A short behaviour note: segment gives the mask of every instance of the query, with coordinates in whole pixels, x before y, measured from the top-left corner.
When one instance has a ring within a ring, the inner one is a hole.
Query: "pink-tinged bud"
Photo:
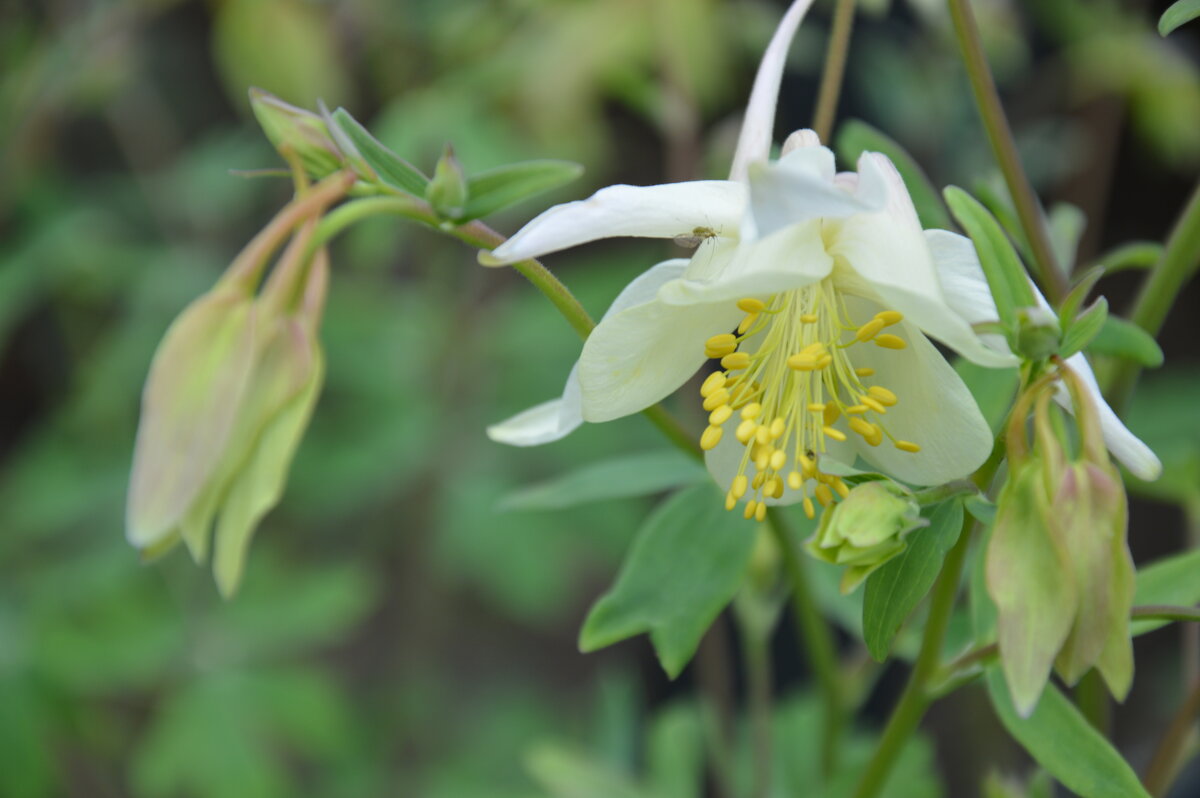
[[[286,103],[270,93],[258,88],[250,88],[249,95],[252,109],[265,134],[275,148],[286,158],[294,157],[299,159],[307,174],[316,179],[324,178],[346,165],[347,159],[330,134],[325,120],[319,115]]]

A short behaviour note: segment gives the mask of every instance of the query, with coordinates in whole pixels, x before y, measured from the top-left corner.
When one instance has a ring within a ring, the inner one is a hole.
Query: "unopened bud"
[[[272,144],[285,158],[296,157],[312,179],[321,179],[336,171],[344,165],[345,158],[332,137],[324,119],[319,115],[291,105],[261,89],[251,88],[249,92],[251,107],[265,134]]]
[[[447,144],[444,152],[437,164],[432,178],[426,188],[426,199],[437,213],[444,218],[453,220],[461,217],[468,199],[467,181],[461,166],[455,157],[451,146]]]
[[[1018,309],[1017,318],[1016,353],[1028,360],[1042,360],[1057,352],[1061,342],[1061,329],[1057,318],[1053,312],[1039,306]]]

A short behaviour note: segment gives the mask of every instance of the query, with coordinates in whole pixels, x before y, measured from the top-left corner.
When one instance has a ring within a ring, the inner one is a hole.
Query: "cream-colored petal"
[[[743,238],[752,234],[762,237],[769,236],[788,226],[814,219],[830,219],[883,211],[887,197],[882,184],[877,180],[872,183],[873,191],[857,190],[853,193],[836,177],[833,154],[824,146],[799,147],[774,163],[758,162],[749,168],[751,224],[743,224]]]
[[[813,0],[795,0],[781,20],[763,56],[754,82],[732,164],[730,179],[736,181],[745,181],[749,163],[768,158],[772,139],[776,107],[788,50],[795,32]]]
[[[643,187],[616,185],[602,189],[587,199],[555,206],[536,217],[492,253],[481,253],[480,260],[487,265],[502,265],[537,257],[599,239],[614,237],[640,237],[669,238],[704,234],[735,236],[745,209],[746,191],[742,184],[728,181],[694,181]]]
[[[1143,481],[1153,481],[1162,474],[1162,463],[1153,451],[1127,428],[1104,399],[1089,364],[1082,352],[1066,359],[1066,364],[1079,375],[1087,387],[1090,395],[1097,408],[1102,432],[1106,446],[1115,458],[1128,468],[1130,472]],[[1057,388],[1055,398],[1060,405],[1073,412],[1073,407],[1067,387],[1060,383]]]
[[[999,321],[999,315],[975,248],[971,241],[964,236],[946,230],[926,230],[924,234],[932,256],[944,297],[951,308],[969,324],[973,325]],[[982,342],[991,349],[1002,354],[1011,354],[1004,336],[990,333],[979,336]]]
[[[874,368],[875,374],[862,380],[866,386],[878,385],[893,392],[900,400],[883,414],[868,413],[867,420],[880,423],[893,438],[919,444],[921,451],[916,453],[901,451],[886,436],[880,446],[872,447],[855,433],[848,433],[860,455],[883,472],[909,483],[919,485],[936,485],[971,474],[986,460],[992,449],[993,439],[991,432],[968,388],[947,361],[914,325],[903,322],[887,329],[907,342],[903,350],[884,349],[872,343],[856,343],[846,351],[854,366]],[[869,301],[847,297],[847,307],[853,320],[868,319],[880,308]]]
[[[497,424],[487,427],[488,437],[497,442],[515,446],[534,446],[552,442],[563,438],[581,425],[583,421],[577,366],[572,368],[562,397],[538,405]]]

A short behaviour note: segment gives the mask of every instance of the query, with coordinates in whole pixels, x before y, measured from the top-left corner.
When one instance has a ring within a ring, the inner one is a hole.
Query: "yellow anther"
[[[714,426],[719,426],[725,423],[733,415],[733,410],[730,405],[724,404],[712,411],[709,417],[709,423]]]
[[[809,403],[807,406],[807,410],[811,412],[818,413],[823,413],[826,408],[826,404],[822,403]]]
[[[806,496],[803,500],[803,507],[805,515],[811,520],[815,518],[815,509],[812,500]]]
[[[835,404],[829,403],[825,409],[823,415],[823,421],[825,425],[831,425],[840,417],[841,413],[839,407]]]
[[[761,488],[766,479],[766,473],[757,473],[751,483],[751,488],[755,490]]]
[[[882,414],[887,412],[886,406],[882,403],[873,397],[864,395],[860,397],[861,402],[863,406],[876,412]]]
[[[729,390],[722,388],[705,397],[702,405],[704,410],[710,412],[723,405],[729,403],[731,396]]]
[[[739,335],[745,334],[750,327],[756,322],[759,317],[759,313],[751,313],[743,318],[739,324],[737,330]]]
[[[759,425],[756,431],[756,438],[757,442],[764,445],[770,442],[771,439],[769,426],[765,425]]]
[[[767,506],[764,502],[760,502],[755,510],[754,516],[756,521],[762,522],[765,518],[767,510]]]
[[[715,350],[729,347],[735,347],[737,343],[736,335],[728,333],[711,336],[705,343],[705,348]]]
[[[755,465],[759,472],[763,472],[768,468],[773,451],[773,447],[763,446],[759,451],[755,458]]]
[[[833,359],[831,355],[826,354],[819,359],[816,364],[816,369],[823,369],[829,366],[833,361]]]
[[[819,319],[818,314],[809,313],[800,315],[800,320],[802,323],[809,324],[816,323]]]
[[[855,339],[860,342],[864,342],[869,341],[877,335],[886,325],[882,320],[875,318],[861,326],[857,331],[855,335]]]
[[[810,356],[818,361],[827,351],[825,345],[821,342],[814,342],[801,349],[799,354]]]
[[[823,431],[825,435],[838,441],[844,441],[847,439],[845,433],[830,426],[824,426]]]
[[[793,470],[787,475],[787,486],[793,490],[798,490],[802,487],[804,479],[800,472]]]
[[[753,419],[746,419],[739,424],[736,430],[736,438],[743,444],[748,444],[754,437],[758,425]]]
[[[897,404],[898,398],[893,392],[881,386],[875,386],[869,387],[868,393],[883,405],[890,406]]]
[[[713,426],[709,425],[702,434],[700,441],[700,445],[701,449],[707,451],[716,447],[720,441],[723,434],[723,429],[718,426]]]
[[[719,372],[714,372],[708,376],[702,384],[700,390],[701,397],[707,397],[724,387],[726,383],[726,379],[725,375]]]
[[[840,496],[844,499],[848,497],[850,492],[850,489],[842,479],[838,478],[833,481],[834,488]]]
[[[881,427],[877,424],[873,425],[875,430],[873,435],[865,439],[868,444],[874,447],[880,445],[883,439],[883,432]]]
[[[748,486],[748,479],[743,473],[734,478],[731,487],[730,494],[739,499],[745,494]]]
[[[770,457],[769,464],[772,469],[781,470],[787,462],[787,455],[785,451],[776,449]]]
[[[854,369],[855,374],[860,377],[869,377],[874,375],[876,371],[872,368],[866,367],[860,367]]]
[[[816,474],[816,466],[812,458],[809,457],[805,454],[800,454],[797,458],[801,466],[803,478],[813,478]]]
[[[731,492],[726,494],[725,501],[725,509],[728,511],[732,511],[736,505],[737,499]]]
[[[754,298],[744,298],[739,300],[736,304],[739,309],[747,313],[758,313],[764,310],[766,306],[761,300]]]
[[[921,451],[921,447],[917,444],[912,442],[901,440],[896,440],[894,443],[895,447],[900,450],[911,453],[916,453]]]
[[[741,418],[749,420],[755,419],[760,415],[762,408],[761,404],[757,402],[753,402],[746,405],[741,411]]]
[[[784,490],[784,482],[781,478],[777,478],[773,480],[773,486],[770,492],[770,496],[777,499],[782,497]]]
[[[745,402],[753,398],[759,391],[761,387],[756,384],[748,384],[743,382],[735,386],[731,391],[732,402],[735,408],[739,407]]]
[[[728,370],[735,370],[744,369],[750,365],[751,357],[748,353],[742,352],[735,352],[721,358],[721,367]]]
[[[817,485],[814,493],[818,501],[823,507],[827,507],[833,500],[832,492],[827,484],[822,483]]]
[[[764,495],[770,497],[774,497],[778,486],[780,494],[782,491],[782,482],[777,477],[769,479],[764,485],[763,490]]]
[[[865,438],[870,438],[874,436],[875,432],[875,426],[860,417],[855,416],[849,418],[847,423],[852,430]]]
[[[883,322],[885,326],[893,325],[903,320],[904,316],[899,311],[891,310],[890,310],[877,313],[874,318]]]
[[[874,340],[875,344],[883,348],[897,350],[905,349],[907,345],[905,341],[896,335],[890,334],[880,334]]]
[[[862,414],[866,412],[870,409],[866,404],[857,404],[845,408],[844,412],[848,415],[855,414]]]
[[[773,439],[777,439],[783,435],[786,427],[786,423],[783,417],[777,417],[772,421],[769,429],[771,438]]]
[[[744,511],[744,518],[748,520],[754,516],[755,514],[758,503],[754,500],[749,500],[746,504]]]
[[[788,367],[797,371],[812,371],[817,369],[817,359],[809,355],[801,354],[796,354],[789,357],[786,362]]]

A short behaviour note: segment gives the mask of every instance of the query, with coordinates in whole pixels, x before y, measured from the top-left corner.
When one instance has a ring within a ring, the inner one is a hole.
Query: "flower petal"
[[[902,322],[891,329],[908,343],[903,350],[886,349],[867,343],[856,343],[847,353],[855,366],[874,368],[875,374],[863,381],[892,391],[900,401],[876,418],[893,438],[918,444],[922,449],[916,453],[900,451],[887,440],[874,448],[857,435],[850,436],[861,456],[882,471],[906,482],[918,485],[935,485],[966,476],[981,466],[992,450],[993,436],[968,388],[947,361],[913,324]],[[847,296],[847,308],[853,318],[869,318],[880,309],[871,302]]]
[[[972,241],[964,236],[946,230],[926,230],[924,234],[931,253],[944,296],[950,307],[970,325],[999,321],[999,314]],[[989,333],[979,336],[985,345],[1000,353],[1009,354],[1010,350],[1003,336]]]
[[[744,211],[746,193],[744,185],[727,181],[694,181],[643,187],[616,185],[602,189],[587,199],[554,206],[536,217],[492,253],[481,253],[481,261],[488,265],[503,265],[539,256],[603,238],[627,236],[665,238],[696,234],[696,230],[706,230],[716,235],[735,236]]]
[[[745,181],[750,162],[768,159],[773,133],[775,112],[783,73],[791,40],[813,0],[795,0],[781,20],[761,60],[751,92],[733,160],[730,179],[736,181]]]
[[[686,305],[735,300],[745,297],[764,296],[801,287],[823,279],[833,267],[833,259],[827,254],[821,235],[821,221],[813,220],[807,223],[789,226],[768,237],[754,241],[698,249],[682,279],[665,285],[659,294],[659,300],[670,305]]]
[[[1143,481],[1153,481],[1162,474],[1162,463],[1153,451],[1127,428],[1104,399],[1089,364],[1081,352],[1066,359],[1067,366],[1077,373],[1086,385],[1097,409],[1105,444],[1114,457],[1128,468],[1130,472]],[[1060,382],[1056,389],[1055,400],[1066,409],[1073,412],[1072,405],[1068,389]]]
[[[848,191],[844,180],[838,180],[835,172],[833,152],[822,146],[798,146],[775,163],[755,163],[749,168],[751,225],[743,225],[744,238],[751,227],[757,236],[768,236],[792,224],[820,218],[839,218],[857,214],[883,211],[888,197],[885,184],[877,178],[855,180],[855,192]]]
[[[487,428],[488,437],[497,442],[515,446],[534,446],[555,441],[564,437],[582,424],[582,408],[577,365],[571,369],[562,398],[548,401],[526,410],[504,421]]]

